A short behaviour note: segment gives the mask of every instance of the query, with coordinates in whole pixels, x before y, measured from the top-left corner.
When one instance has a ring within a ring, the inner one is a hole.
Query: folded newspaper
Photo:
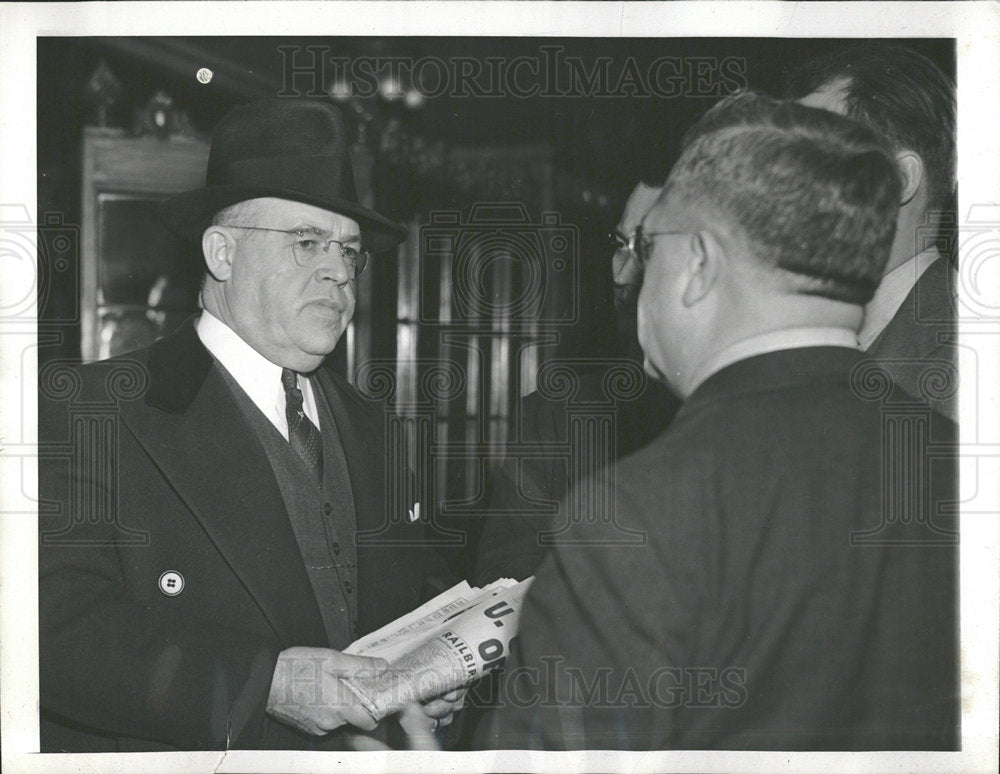
[[[516,635],[522,601],[533,578],[518,582],[504,577],[483,588],[471,587],[464,581],[388,625],[356,641],[345,649],[346,653],[385,658],[389,663],[388,669],[374,676],[357,676],[343,681],[358,697],[366,711],[377,721],[400,710],[410,702],[427,700],[469,684],[502,664],[506,657],[511,639]]]

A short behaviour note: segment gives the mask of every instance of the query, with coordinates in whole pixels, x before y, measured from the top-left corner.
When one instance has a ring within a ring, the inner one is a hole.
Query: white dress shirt
[[[857,335],[852,329],[824,326],[788,328],[769,332],[739,341],[718,353],[699,367],[689,382],[691,392],[712,375],[729,365],[754,356],[776,351],[806,347],[827,346],[835,346],[858,350]]]
[[[285,393],[281,381],[282,368],[263,357],[228,326],[204,309],[196,325],[197,333],[202,342],[216,360],[226,369],[257,407],[288,441],[288,426],[285,414]],[[298,385],[303,394],[303,410],[307,417],[321,430],[313,392],[309,380],[299,375]]]
[[[937,248],[933,246],[922,251],[891,271],[883,277],[871,301],[866,305],[863,324],[858,334],[858,341],[862,350],[868,350],[892,319],[920,277],[941,256]]]

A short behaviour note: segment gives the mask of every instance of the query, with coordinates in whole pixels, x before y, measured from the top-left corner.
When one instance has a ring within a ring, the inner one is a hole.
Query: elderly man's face
[[[231,325],[242,338],[272,362],[302,372],[313,370],[334,348],[353,316],[355,309],[355,294],[337,245],[333,244],[317,266],[303,266],[296,262],[293,252],[294,234],[233,229],[238,238],[231,276],[225,284],[224,294]],[[319,240],[334,240],[359,247],[361,234],[359,224],[350,218],[310,205],[281,199],[268,199],[260,222],[234,224],[292,231],[298,229],[315,230]]]

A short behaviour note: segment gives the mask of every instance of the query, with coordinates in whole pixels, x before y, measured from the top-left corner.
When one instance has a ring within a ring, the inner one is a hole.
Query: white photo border
[[[1000,401],[997,396],[1000,322],[962,321],[962,374],[976,373],[960,385],[962,441],[961,616],[962,752],[823,753],[666,751],[659,753],[602,752],[360,753],[252,752],[38,754],[38,650],[36,504],[29,496],[38,473],[31,457],[36,441],[36,328],[31,319],[0,323],[0,539],[3,770],[11,772],[242,771],[585,771],[922,771],[997,771],[1000,512]],[[49,36],[108,36],[184,35],[491,36],[634,37],[955,38],[957,55],[959,224],[988,210],[1000,215],[1000,6],[994,3],[902,2],[677,2],[673,3],[537,2],[100,2],[92,3],[8,3],[0,6],[0,204],[18,207],[36,224],[36,39]],[[979,308],[1000,309],[1000,253],[990,261],[979,258],[976,297]],[[36,269],[10,263],[5,255],[0,267],[0,310],[17,302],[18,273]],[[978,387],[978,413],[971,402]]]

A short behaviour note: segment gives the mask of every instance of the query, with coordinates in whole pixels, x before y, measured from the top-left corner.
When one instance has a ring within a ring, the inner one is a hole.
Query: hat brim
[[[366,248],[375,253],[391,251],[407,237],[406,227],[352,201],[332,197],[320,197],[291,189],[231,184],[201,188],[174,196],[162,202],[162,215],[168,227],[180,236],[198,241],[217,212],[236,203],[252,199],[270,197],[296,201],[315,206],[349,217],[357,221],[362,230],[362,239]]]

